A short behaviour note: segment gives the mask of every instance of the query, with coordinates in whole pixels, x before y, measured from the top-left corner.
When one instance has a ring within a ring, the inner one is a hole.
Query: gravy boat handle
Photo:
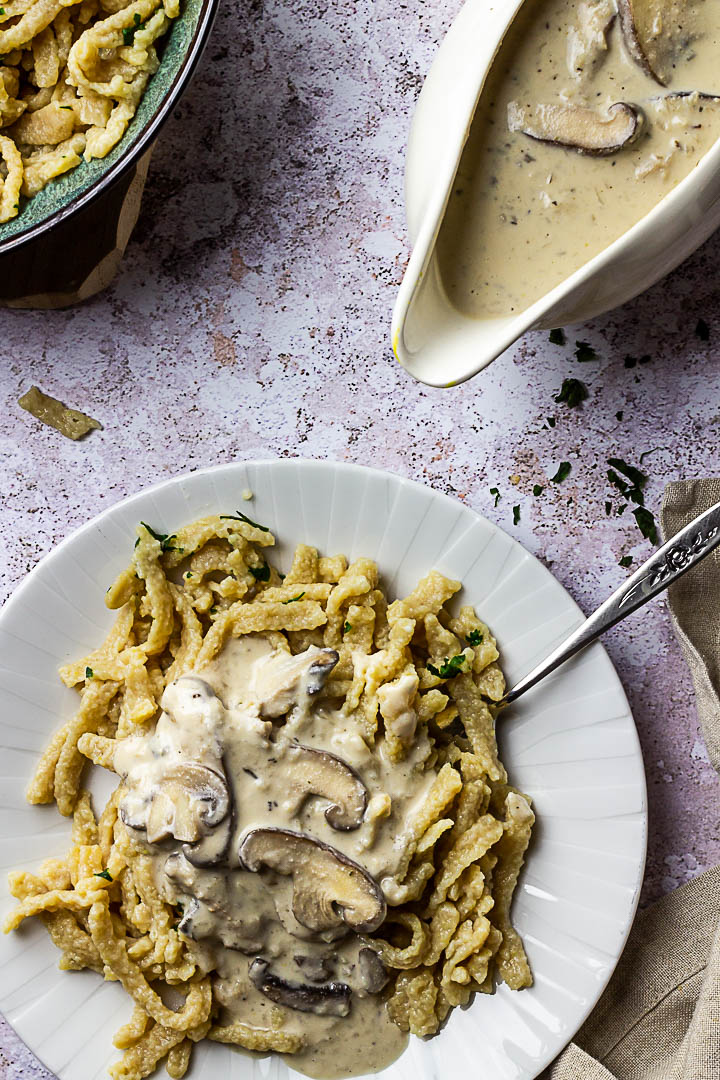
[[[498,704],[502,706],[510,704],[620,621],[646,603],[699,563],[720,544],[720,502],[692,521],[660,548],[641,566],[591,615],[541,662],[508,691]]]

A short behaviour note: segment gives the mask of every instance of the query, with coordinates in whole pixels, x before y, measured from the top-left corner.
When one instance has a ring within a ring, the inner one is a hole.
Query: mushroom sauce
[[[720,69],[717,61],[720,30],[717,4],[703,0],[526,0],[499,50],[483,90],[453,187],[437,247],[441,275],[450,303],[472,318],[507,315],[524,310],[623,234],[690,173],[720,134]]]
[[[407,845],[407,826],[435,779],[428,736],[420,732],[403,762],[390,762],[381,737],[372,753],[342,712],[314,701],[338,655],[333,650],[314,648],[295,656],[274,647],[266,635],[250,635],[232,640],[208,667],[169,684],[162,700],[163,712],[153,733],[124,739],[116,754],[116,768],[124,779],[120,815],[151,852],[160,893],[181,910],[180,927],[201,970],[214,973],[216,995],[226,1009],[227,1019],[304,1035],[306,1048],[289,1058],[292,1066],[314,1077],[344,1076],[379,1070],[399,1055],[408,1039],[388,1017],[381,994],[386,978],[381,961],[363,936],[377,928],[385,917],[387,901],[400,904],[405,896],[397,878]],[[401,679],[383,705],[387,723],[413,729],[416,680],[404,687]]]

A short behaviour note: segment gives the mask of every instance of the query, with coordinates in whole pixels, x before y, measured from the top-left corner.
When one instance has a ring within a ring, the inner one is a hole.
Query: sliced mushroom
[[[570,75],[576,78],[592,73],[604,60],[608,54],[608,46],[607,37],[616,17],[614,0],[587,0],[578,4],[575,24],[569,28],[567,36],[567,65]]]
[[[194,843],[184,844],[182,850],[187,860],[195,867],[204,868],[215,866],[225,861],[228,853],[233,833],[233,816],[229,813],[222,822]]]
[[[294,956],[295,963],[307,980],[313,983],[324,983],[328,981],[330,977],[330,965],[328,959],[324,957],[311,955],[299,954]]]
[[[686,0],[618,0],[618,11],[624,39],[631,57],[649,76],[662,85],[667,85],[671,78],[676,64],[688,50],[694,36],[691,30],[693,20],[692,5]]]
[[[371,932],[381,924],[386,914],[386,904],[381,888],[366,870],[337,850],[307,835],[283,829],[267,828],[252,830],[246,834],[239,848],[239,859],[249,871],[259,871],[263,866],[279,874],[293,876],[292,912],[299,923],[316,932],[331,930],[345,923],[349,929],[361,932]]]
[[[325,819],[334,830],[348,831],[358,828],[362,822],[368,798],[367,789],[355,771],[341,759],[330,752],[294,744],[288,748],[285,755],[290,767],[288,780],[290,795],[301,799],[314,795],[328,799],[331,804],[325,811]]]
[[[223,777],[213,770],[203,765],[188,762],[176,765],[164,773],[160,784],[153,794],[146,816],[145,825],[148,842],[156,843],[172,837],[181,842],[194,843],[220,823],[229,814],[230,804],[227,786]]]
[[[358,954],[358,973],[364,989],[371,993],[378,993],[383,989],[389,980],[389,976],[377,952],[369,947],[363,947]]]
[[[270,718],[279,717],[286,714],[293,705],[297,703],[303,694],[314,696],[321,691],[329,674],[338,662],[339,656],[335,650],[319,648],[312,646],[304,652],[294,656],[278,651],[260,659],[254,667],[252,689],[256,698],[261,704],[261,715]]]
[[[281,1005],[304,1012],[310,1012],[321,1015],[347,1016],[350,1010],[351,991],[349,985],[338,982],[333,982],[320,986],[286,981],[272,972],[267,961],[257,957],[249,966],[249,978],[257,989],[271,1000]]]
[[[610,106],[606,117],[588,108],[563,104],[538,104],[534,106],[522,106],[516,102],[509,102],[508,107],[508,127],[511,132],[519,131],[536,140],[576,150],[581,153],[597,156],[609,155],[629,146],[639,135],[643,126],[643,113],[635,106],[621,101]]]

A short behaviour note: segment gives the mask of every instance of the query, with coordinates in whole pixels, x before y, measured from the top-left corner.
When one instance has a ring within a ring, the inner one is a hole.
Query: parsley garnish
[[[251,574],[258,582],[267,582],[270,577],[270,566],[265,562],[259,567],[248,567]]]
[[[439,668],[428,662],[427,667],[431,674],[438,678],[443,679],[451,678],[457,675],[464,664],[466,660],[465,654],[461,653],[444,661]]]
[[[605,513],[608,517],[611,513],[612,508],[612,504],[610,500],[606,500],[604,505],[605,507]]]
[[[570,462],[565,461],[560,463],[560,464],[555,475],[550,478],[553,483],[560,483],[565,480],[570,473],[572,468]]]
[[[143,25],[142,22],[141,17],[137,12],[133,14],[134,26],[123,28],[122,33],[123,41],[124,45],[128,46],[133,44],[135,33]]]
[[[550,343],[563,346],[566,342],[564,330],[561,328],[556,328],[551,330],[550,329],[549,338]]]
[[[64,106],[60,106],[61,109],[68,110],[72,110],[72,106],[66,105]]]
[[[0,15],[5,15],[6,13],[4,7],[0,7]]]
[[[240,520],[249,525],[263,532],[270,532],[269,528],[259,524],[254,521],[240,511],[238,510],[235,515],[220,515],[221,519],[236,520]]]
[[[499,488],[495,487],[490,488],[490,493],[494,498],[494,506],[497,507],[499,501],[501,496],[500,495]]]
[[[305,590],[295,596],[281,602],[285,605],[301,600],[305,595]]]
[[[589,362],[598,360],[598,356],[595,350],[588,342],[580,341],[576,341],[575,357],[580,362]]]
[[[698,338],[703,341],[709,341],[710,335],[710,330],[708,324],[703,319],[699,319],[695,328],[695,333]]]
[[[343,632],[343,633],[347,633],[352,629],[352,625],[348,622],[346,621],[344,625]]]
[[[619,561],[619,565],[624,568],[629,568],[632,564],[633,560],[632,556],[627,555],[622,557]]]
[[[562,387],[558,395],[553,398],[556,403],[565,403],[570,407],[574,407],[579,406],[582,402],[588,398],[588,391],[586,385],[580,380],[573,378],[563,379]]]
[[[535,484],[533,487],[533,496],[539,496],[543,493],[544,489],[543,485]]]
[[[619,410],[621,411],[616,412],[615,416],[618,421],[622,421],[623,419],[623,414],[624,416],[623,410]]]
[[[475,628],[466,636],[466,641],[472,646],[478,646],[482,643],[483,639],[483,634],[479,630]]]
[[[107,869],[105,869],[100,872],[96,872],[94,875],[110,882],[114,881],[112,877]]]
[[[550,428],[554,428],[556,425],[556,418],[554,417],[546,417],[547,423]]]
[[[513,515],[513,524],[515,525],[519,524],[520,520],[520,506],[521,505],[517,504],[512,507]]]
[[[162,552],[175,551],[182,551],[183,549],[174,547],[171,542],[176,539],[176,534],[161,534],[156,531],[146,523],[141,521],[141,525],[147,530],[154,539],[160,543]]]
[[[91,679],[94,677],[94,673],[92,668],[88,666],[86,666],[85,673],[85,678],[87,679]]]
[[[186,577],[184,578],[190,578],[193,576],[192,573],[193,572],[187,571],[184,576]]]
[[[647,475],[640,470],[630,465],[620,458],[608,458],[608,465],[612,467],[607,472],[608,479],[623,495],[639,505],[644,505],[644,498],[643,489],[647,482]],[[623,473],[622,478],[617,472]]]
[[[654,544],[658,544],[658,535],[654,515],[645,506],[639,506],[632,511],[635,518],[639,529],[644,537]]]

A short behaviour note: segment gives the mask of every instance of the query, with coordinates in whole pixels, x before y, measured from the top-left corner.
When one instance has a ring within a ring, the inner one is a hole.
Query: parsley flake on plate
[[[451,678],[455,676],[459,673],[466,661],[466,656],[462,653],[448,659],[447,657],[444,662],[439,668],[428,661],[427,668],[431,674],[438,678],[443,679]]]

